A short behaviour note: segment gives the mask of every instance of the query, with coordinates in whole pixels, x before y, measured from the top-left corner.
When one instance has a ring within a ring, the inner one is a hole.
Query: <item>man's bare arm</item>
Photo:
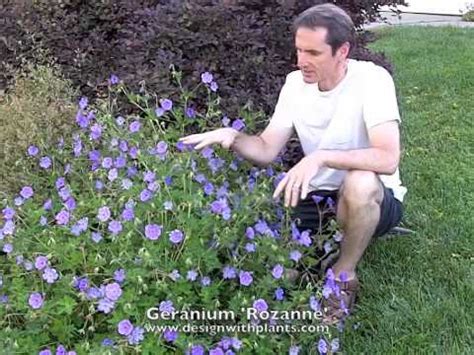
[[[347,170],[364,170],[382,174],[393,174],[398,166],[400,156],[399,129],[397,121],[391,121],[375,126],[369,130],[369,137],[371,148],[341,151],[335,150],[320,150],[313,153],[315,158],[321,165],[336,169]]]

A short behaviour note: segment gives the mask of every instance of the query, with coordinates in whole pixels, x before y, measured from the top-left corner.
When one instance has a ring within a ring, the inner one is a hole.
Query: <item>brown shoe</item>
[[[326,281],[326,287],[331,290],[329,295],[327,298],[323,298],[322,303],[323,318],[322,323],[328,325],[335,325],[349,315],[352,311],[354,307],[357,294],[359,287],[359,282],[357,278],[345,282],[336,280]]]

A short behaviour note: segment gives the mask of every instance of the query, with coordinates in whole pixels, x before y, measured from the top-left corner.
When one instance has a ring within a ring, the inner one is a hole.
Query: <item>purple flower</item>
[[[186,275],[187,280],[191,281],[195,281],[198,275],[198,273],[194,270],[189,270],[187,273],[187,277]]]
[[[119,83],[119,77],[114,74],[112,74],[109,79],[110,86],[111,85],[115,85]]]
[[[101,166],[105,169],[110,169],[113,165],[113,159],[110,157],[104,157],[102,161]]]
[[[201,154],[204,158],[208,159],[212,158],[214,151],[211,147],[208,146],[203,149],[202,148]]]
[[[141,127],[140,121],[136,120],[129,125],[129,130],[131,133],[135,133],[139,131]]]
[[[125,120],[122,116],[118,116],[115,120],[115,121],[118,126],[122,126],[125,122]]]
[[[166,300],[159,303],[159,311],[163,313],[172,313],[176,310],[175,309],[171,300]]]
[[[37,270],[43,270],[48,264],[48,258],[44,256],[38,256],[35,260],[35,266]]]
[[[116,220],[112,220],[109,224],[108,226],[108,230],[113,234],[111,235],[116,235],[120,233],[122,230],[122,226],[121,222]]]
[[[2,210],[2,213],[5,220],[9,220],[13,218],[15,214],[15,210],[9,207],[7,207]]]
[[[114,168],[112,169],[108,172],[108,179],[109,181],[113,181],[117,179],[118,175],[118,173],[117,169]]]
[[[103,347],[104,346],[108,346],[106,347],[112,346],[114,345],[114,341],[113,340],[108,338],[104,338],[102,342]]]
[[[122,283],[125,279],[125,270],[123,269],[117,269],[114,273],[114,280],[120,283]]]
[[[50,157],[46,156],[45,156],[40,159],[40,164],[39,164],[43,169],[47,169],[51,167],[52,162]]]
[[[299,244],[308,247],[312,244],[312,240],[311,239],[308,231],[303,231],[297,241],[298,243]]]
[[[91,235],[91,239],[96,243],[100,242],[102,239],[102,237],[101,233],[97,232],[92,232]]]
[[[214,81],[212,81],[210,85],[210,87],[211,91],[216,92],[218,88],[218,84]]]
[[[211,182],[207,182],[204,186],[204,193],[208,196],[212,195],[213,191],[214,191],[214,187],[212,183]]]
[[[29,186],[25,186],[21,189],[20,194],[25,200],[28,199],[33,196],[34,193],[32,188]]]
[[[100,299],[97,306],[97,310],[107,314],[111,312],[114,308],[115,306],[115,302],[107,298],[104,298]]]
[[[232,279],[236,277],[237,275],[236,269],[233,267],[229,266],[225,266],[223,269],[223,278],[226,279]]]
[[[168,148],[168,144],[166,142],[162,141],[161,141],[157,143],[156,148],[156,153],[161,156],[166,155]]]
[[[324,339],[320,339],[318,343],[318,350],[320,354],[326,354],[328,351],[328,347],[326,341]]]
[[[269,228],[269,227],[266,221],[264,220],[258,220],[254,227],[256,232],[262,235],[268,232]]]
[[[54,283],[59,277],[58,273],[57,272],[54,268],[49,268],[49,267],[45,269],[43,273],[42,278],[50,284]]]
[[[226,116],[224,116],[221,121],[224,127],[228,127],[230,123],[230,119]]]
[[[132,333],[133,328],[134,328],[131,322],[127,319],[126,319],[119,322],[117,328],[119,334],[125,336],[127,336]]]
[[[56,355],[67,355],[67,351],[65,347],[63,345],[59,345],[56,350]]]
[[[97,140],[101,137],[102,133],[102,127],[100,124],[96,123],[97,124],[92,125],[90,129],[90,138],[93,140]]]
[[[178,337],[178,332],[176,331],[167,329],[167,330],[164,331],[163,336],[165,340],[165,341],[170,342],[175,342]]]
[[[170,278],[174,281],[176,281],[181,278],[181,276],[178,270],[176,269],[174,269],[169,275]]]
[[[323,248],[326,254],[330,253],[330,252],[332,249],[332,247],[329,241],[327,241],[323,244]]]
[[[279,301],[282,301],[284,298],[284,294],[285,294],[283,289],[279,287],[275,291],[275,299]]]
[[[164,115],[165,111],[163,108],[159,107],[158,106],[155,110],[155,113],[157,117],[160,117]]]
[[[153,195],[152,191],[148,190],[149,189],[145,189],[141,191],[140,196],[140,200],[143,202],[145,202],[149,200],[153,197]]]
[[[169,211],[170,210],[174,209],[173,208],[173,204],[172,201],[165,201],[163,204],[164,209]]]
[[[8,254],[12,252],[13,250],[13,245],[9,243],[5,243],[7,244],[4,244],[3,249],[2,248],[3,252],[4,252]]]
[[[132,332],[127,338],[130,345],[136,345],[140,343],[144,338],[144,329],[140,327],[135,327]]]
[[[247,238],[250,239],[254,239],[255,235],[255,232],[253,228],[251,227],[247,227],[246,229],[246,233],[245,233]]]
[[[248,286],[253,282],[253,278],[251,273],[246,271],[240,271],[239,274],[239,280],[240,284],[244,286]]]
[[[294,250],[290,252],[290,259],[296,262],[298,262],[302,256],[301,252],[298,251],[298,250]]]
[[[166,176],[164,180],[166,186],[170,186],[172,184],[172,180],[173,181],[171,176]]]
[[[235,119],[232,124],[232,128],[239,131],[243,130],[245,127],[245,123],[240,119]]]
[[[280,279],[282,277],[284,269],[282,265],[278,264],[274,266],[272,270],[272,274],[275,279]]]
[[[322,309],[321,308],[320,304],[317,299],[313,296],[310,296],[310,307],[313,311],[318,312]]]
[[[186,353],[186,355],[205,355],[205,350],[203,346],[201,345],[193,345]]]
[[[202,286],[209,286],[211,283],[211,279],[207,276],[201,278],[201,282]]]
[[[13,221],[14,220],[7,220],[4,225],[2,229],[2,234],[5,235],[13,235],[15,230],[15,225]]]
[[[169,239],[173,244],[177,244],[181,242],[183,240],[184,236],[183,232],[177,229],[169,233]]]
[[[268,305],[264,299],[257,299],[253,304],[253,308],[257,310],[257,312],[261,312],[269,310],[268,309]]]
[[[39,153],[39,149],[38,147],[34,145],[31,145],[29,146],[27,151],[29,156],[35,156]]]
[[[105,286],[105,296],[110,300],[115,301],[119,299],[122,293],[122,290],[119,284],[115,282],[112,283]]]
[[[109,208],[110,207],[104,206],[102,207],[100,207],[98,211],[97,218],[102,222],[106,222],[111,216],[111,212]]]
[[[331,350],[332,352],[336,352],[338,351],[340,347],[340,343],[338,338],[336,338],[332,340],[330,346],[331,344]]]
[[[124,180],[123,178],[121,184],[123,189],[125,190],[129,190],[133,185],[133,183],[130,179],[126,178]]]
[[[88,105],[88,98],[86,97],[81,97],[80,101],[79,102],[79,106],[81,110],[85,110]]]
[[[77,123],[79,127],[84,129],[88,127],[90,123],[90,120],[88,116],[85,116],[81,110],[79,110],[76,115],[76,123]]]
[[[46,211],[51,210],[52,206],[52,201],[53,200],[49,199],[45,201],[43,205],[43,209]]]
[[[105,185],[101,182],[103,181],[97,180],[95,182],[95,188],[98,190],[102,190],[104,186]]]
[[[70,211],[75,209],[76,207],[76,202],[74,198],[73,197],[69,197],[65,202],[65,205],[68,210],[70,210]]]
[[[47,222],[47,217],[43,216],[41,216],[40,219],[39,223],[42,227],[43,226],[47,225],[48,221]]]
[[[298,355],[300,351],[300,347],[295,345],[294,345],[290,347],[289,351],[289,355]]]
[[[213,76],[212,74],[208,72],[205,72],[201,74],[201,79],[202,83],[206,84],[210,84],[213,80]]]
[[[134,212],[133,208],[125,208],[122,213],[121,217],[126,221],[130,221],[134,219],[135,218],[134,213]]]
[[[59,225],[65,225],[69,223],[69,220],[70,216],[69,212],[65,210],[61,210],[55,217],[56,223]]]
[[[323,200],[324,200],[324,197],[317,195],[312,195],[312,198],[315,203],[318,204]]]
[[[256,251],[256,247],[254,243],[247,243],[245,246],[245,250],[250,253],[252,253]]]
[[[162,109],[166,111],[170,111],[172,109],[173,103],[170,99],[163,99],[159,101]]]
[[[36,309],[42,308],[44,300],[42,294],[41,294],[37,292],[33,292],[35,293],[31,293],[29,297],[28,302],[31,308]]]
[[[195,118],[196,116],[196,111],[191,107],[187,107],[185,112],[187,117],[191,119]]]
[[[52,354],[51,350],[47,348],[48,349],[44,349],[39,352],[38,355],[52,355]]]
[[[146,226],[145,227],[145,236],[150,240],[157,240],[160,236],[162,232],[162,226],[160,225],[154,224],[150,224]]]

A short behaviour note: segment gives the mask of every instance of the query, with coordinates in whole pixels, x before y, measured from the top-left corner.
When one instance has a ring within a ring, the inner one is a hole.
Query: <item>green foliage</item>
[[[29,150],[30,155],[22,164],[28,172],[27,185],[14,200],[4,200],[3,210],[0,300],[0,337],[7,352],[34,353],[47,348],[54,350],[64,346],[81,354],[126,353],[183,353],[193,345],[201,344],[208,349],[227,346],[225,336],[234,337],[234,349],[246,353],[287,352],[291,345],[298,345],[313,354],[320,339],[331,341],[337,331],[331,327],[317,332],[298,332],[290,334],[263,334],[228,330],[223,333],[211,330],[199,333],[179,332],[176,340],[170,340],[172,333],[152,332],[154,325],[186,325],[186,320],[156,321],[147,318],[147,310],[171,300],[174,309],[196,311],[233,310],[238,317],[233,324],[248,323],[242,308],[252,308],[257,300],[264,300],[272,311],[310,310],[310,297],[321,298],[321,280],[310,272],[316,247],[303,243],[298,231],[291,228],[287,212],[271,196],[276,183],[282,178],[280,164],[258,170],[229,151],[208,149],[200,153],[177,143],[179,137],[195,129],[207,130],[221,125],[218,99],[208,86],[201,83],[191,90],[182,89],[179,99],[172,103],[143,89],[141,94],[131,93],[122,83],[112,85],[108,96],[92,106],[82,99],[76,119],[80,127],[52,150],[42,146],[39,153]],[[276,277],[272,270],[276,265],[303,270],[311,282],[294,283],[285,275]],[[129,319],[135,331],[150,330],[143,338],[120,335],[118,323]],[[209,99],[206,107],[191,114],[189,110],[198,93],[203,91]],[[122,114],[120,104],[124,97],[141,110],[136,114]],[[293,249],[301,252],[302,258],[294,261],[288,256]],[[236,275],[223,278],[225,267],[235,268]],[[275,293],[278,287],[284,290],[284,297],[277,301]],[[112,339],[114,346],[101,345],[105,338]],[[316,319],[303,321],[308,325],[321,325]],[[42,297],[43,303],[35,306],[33,296]],[[181,74],[174,72],[174,77],[181,88]],[[251,274],[252,282],[244,282],[245,271]],[[330,239],[334,229],[318,238]],[[172,241],[180,231],[184,234],[182,240]],[[44,163],[44,157],[51,158],[51,167]],[[160,233],[150,228],[161,225]],[[196,273],[195,279],[189,275],[190,270]],[[201,323],[212,325],[211,319]],[[260,325],[268,322],[261,318]]]
[[[0,98],[0,144],[2,148],[0,152],[0,195],[18,190],[24,180],[25,172],[21,159],[24,154],[29,143],[34,142],[45,147],[53,145],[60,137],[70,131],[73,125],[73,115],[74,109],[72,101],[76,93],[72,88],[70,82],[63,78],[57,67],[51,65],[37,66],[26,64],[21,71],[17,72],[12,90],[5,96]]]

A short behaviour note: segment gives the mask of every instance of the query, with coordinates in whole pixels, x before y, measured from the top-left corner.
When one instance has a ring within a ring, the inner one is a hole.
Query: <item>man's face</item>
[[[295,44],[297,55],[297,66],[302,72],[304,81],[311,84],[324,81],[326,78],[334,76],[336,73],[337,65],[343,53],[341,53],[341,47],[333,57],[331,46],[326,43],[327,28],[319,27],[315,29],[301,28],[297,30],[295,37]]]

